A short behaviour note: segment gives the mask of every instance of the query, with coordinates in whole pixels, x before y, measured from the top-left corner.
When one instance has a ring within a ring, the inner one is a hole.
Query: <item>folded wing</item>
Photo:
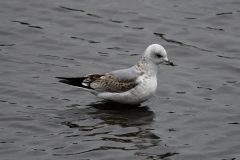
[[[137,85],[136,80],[137,77],[135,76],[130,78],[126,78],[118,77],[118,75],[113,73],[107,73],[105,74],[92,74],[88,75],[85,77],[76,77],[72,78],[58,77],[56,77],[60,79],[60,82],[75,86],[83,88],[90,90],[94,90],[100,92],[124,92],[131,89]]]

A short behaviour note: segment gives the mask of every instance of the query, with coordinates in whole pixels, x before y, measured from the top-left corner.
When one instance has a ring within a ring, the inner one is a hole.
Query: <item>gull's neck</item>
[[[136,70],[137,70],[142,74],[147,74],[149,76],[155,76],[157,75],[158,67],[158,66],[151,61],[147,59],[143,56],[138,62],[135,66]]]

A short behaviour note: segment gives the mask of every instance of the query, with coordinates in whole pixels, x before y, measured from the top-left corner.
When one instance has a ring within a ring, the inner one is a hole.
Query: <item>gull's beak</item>
[[[174,63],[169,60],[168,60],[167,56],[166,58],[163,58],[163,64],[167,65],[176,66]]]

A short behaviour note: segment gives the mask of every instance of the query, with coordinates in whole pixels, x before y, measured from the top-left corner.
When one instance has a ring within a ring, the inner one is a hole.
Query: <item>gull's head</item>
[[[147,61],[149,61],[157,65],[161,64],[172,65],[173,67],[173,63],[168,60],[167,53],[163,46],[162,46],[158,44],[152,44],[150,45],[146,48],[144,55],[143,54],[143,58]]]

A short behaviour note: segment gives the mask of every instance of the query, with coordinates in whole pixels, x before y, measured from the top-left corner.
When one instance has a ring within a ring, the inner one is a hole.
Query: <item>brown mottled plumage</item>
[[[83,85],[87,85],[87,86],[92,88],[96,90],[106,91],[111,92],[124,92],[136,86],[135,80],[121,80],[117,78],[113,75],[108,73],[109,74],[102,74],[104,75],[96,74],[92,74],[87,76],[83,82]]]

